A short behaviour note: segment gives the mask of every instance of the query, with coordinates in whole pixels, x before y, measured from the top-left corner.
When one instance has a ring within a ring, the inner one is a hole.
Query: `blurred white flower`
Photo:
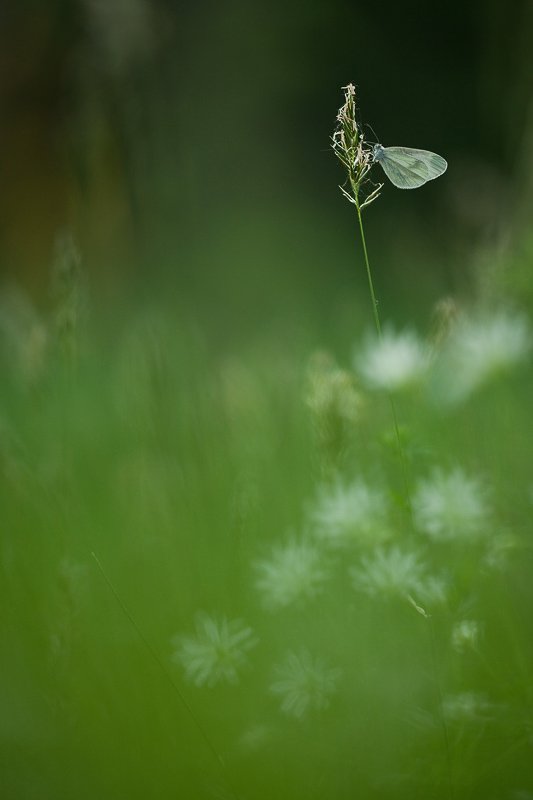
[[[403,550],[395,546],[388,549],[379,548],[371,555],[361,557],[360,565],[351,569],[350,573],[354,587],[371,596],[398,596],[405,597],[416,593],[421,587],[426,576],[425,566],[416,552]]]
[[[460,692],[446,695],[443,699],[443,713],[445,717],[449,722],[458,723],[482,721],[489,719],[492,706],[487,700],[484,695],[474,692]]]
[[[533,340],[529,320],[523,315],[501,310],[489,316],[488,314],[474,318],[461,318],[452,331],[443,353],[437,374],[437,390],[439,399],[451,404],[460,402],[493,377],[525,360],[530,353]]]
[[[442,605],[446,602],[448,595],[448,582],[441,576],[426,574],[414,583],[410,592],[405,594],[406,598],[417,612],[427,618],[431,617],[434,607]]]
[[[282,663],[275,668],[276,680],[270,687],[271,693],[281,696],[281,710],[288,715],[301,718],[309,711],[320,711],[329,707],[331,695],[335,693],[341,673],[339,669],[329,667],[320,659],[314,658],[306,649],[299,653],[289,652]]]
[[[365,382],[371,388],[381,390],[395,391],[403,389],[414,384],[421,379],[429,365],[429,349],[422,342],[414,331],[407,330],[401,333],[395,333],[392,328],[384,328],[381,337],[368,337],[362,348],[355,358],[355,366]]]
[[[313,543],[291,539],[287,544],[275,547],[270,558],[258,561],[255,566],[258,573],[256,585],[263,597],[265,606],[274,609],[286,607],[293,603],[310,599],[320,593],[324,583],[328,577],[328,571],[323,562],[324,556]]]
[[[172,641],[176,649],[173,655],[173,660],[182,664],[188,680],[198,686],[213,686],[219,683],[237,684],[240,670],[247,662],[247,653],[258,643],[251,628],[247,627],[239,620],[218,619],[207,614],[202,613],[197,616],[195,637],[175,636]]]
[[[486,490],[478,479],[466,475],[462,469],[458,468],[448,473],[435,469],[430,479],[421,480],[416,487],[412,500],[412,505],[415,524],[418,528],[432,539],[440,541],[461,540],[472,540],[480,536],[485,530],[489,511]]]
[[[452,629],[451,640],[453,648],[460,653],[464,652],[469,649],[475,648],[478,642],[480,634],[480,627],[478,622],[474,620],[469,620],[465,619],[455,623]]]
[[[446,602],[448,595],[448,583],[442,576],[427,574],[421,579],[413,590],[418,600],[431,609],[436,605],[441,605]]]
[[[379,488],[370,486],[360,478],[349,484],[338,482],[332,486],[325,486],[321,488],[310,512],[310,517],[317,537],[333,545],[343,545],[351,542],[366,543],[379,543],[390,537],[390,530],[387,524],[388,502],[385,493]]]

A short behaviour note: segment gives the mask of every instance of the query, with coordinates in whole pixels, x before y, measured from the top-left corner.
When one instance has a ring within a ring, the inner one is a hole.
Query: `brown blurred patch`
[[[47,299],[54,244],[58,231],[71,229],[83,252],[85,265],[94,276],[94,282],[111,291],[125,278],[124,271],[134,258],[135,250],[131,200],[125,175],[126,167],[116,123],[110,121],[108,112],[113,100],[113,76],[103,70],[105,66],[85,2],[71,3],[55,0],[45,4],[22,0],[18,9],[0,12],[0,104],[4,112],[0,128],[0,272],[5,280],[16,281],[37,301]]]
[[[64,107],[65,64],[68,49],[57,46],[57,21],[48,9],[36,7],[30,10],[22,4],[22,8],[4,14],[0,31],[0,90],[4,116],[0,130],[0,170],[2,189],[0,193],[0,249],[2,270],[8,277],[17,279],[34,294],[43,290],[46,268],[51,256],[54,233],[67,219],[69,184],[66,166],[60,144],[60,132]]]

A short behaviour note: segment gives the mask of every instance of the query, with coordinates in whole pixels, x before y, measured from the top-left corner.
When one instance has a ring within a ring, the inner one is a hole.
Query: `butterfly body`
[[[398,188],[405,189],[411,189],[419,187],[443,174],[447,168],[447,161],[437,154],[426,150],[402,147],[384,147],[380,144],[375,144],[373,151],[374,161],[378,162],[391,182]]]

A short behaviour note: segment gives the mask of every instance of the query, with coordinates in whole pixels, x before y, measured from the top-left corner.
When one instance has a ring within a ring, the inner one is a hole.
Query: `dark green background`
[[[469,292],[468,262],[474,252],[496,245],[527,218],[531,203],[531,66],[533,12],[531,2],[454,2],[432,4],[419,2],[210,2],[24,2],[3,8],[0,36],[3,125],[0,155],[3,183],[0,255],[2,271],[28,289],[36,302],[45,305],[54,238],[60,229],[70,228],[80,245],[97,307],[109,307],[115,315],[132,298],[165,297],[220,336],[238,340],[305,311],[328,327],[342,314],[347,292],[354,293],[359,280],[351,210],[336,188],[343,176],[328,147],[343,84],[356,83],[362,120],[372,125],[383,143],[429,148],[445,155],[450,165],[446,177],[416,192],[400,192],[389,185],[366,219],[378,289],[390,316],[419,314],[443,294]]]

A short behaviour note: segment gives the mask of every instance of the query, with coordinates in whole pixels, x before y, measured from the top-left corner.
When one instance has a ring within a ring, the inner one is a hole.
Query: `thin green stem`
[[[356,206],[363,249],[366,269],[372,303],[375,324],[379,337],[381,337],[381,327],[378,308],[378,302],[375,294],[372,277],[367,250],[361,211],[358,199],[357,198],[357,193],[355,193],[356,202]]]
[[[363,249],[366,270],[372,303],[375,325],[379,339],[382,337],[382,332],[379,314],[378,303],[374,288],[365,237],[361,210],[358,198],[358,194],[355,186],[353,186],[354,194]],[[405,499],[409,515],[412,522],[412,510],[408,466],[406,457],[401,438],[396,408],[394,400],[389,392],[389,399],[395,432],[402,469]]]
[[[388,394],[393,421],[393,425],[395,432],[402,469],[402,473],[404,484],[404,492],[406,505],[411,524],[413,524],[411,497],[409,474],[409,468],[407,459],[401,438],[401,436],[395,402],[391,394]]]

